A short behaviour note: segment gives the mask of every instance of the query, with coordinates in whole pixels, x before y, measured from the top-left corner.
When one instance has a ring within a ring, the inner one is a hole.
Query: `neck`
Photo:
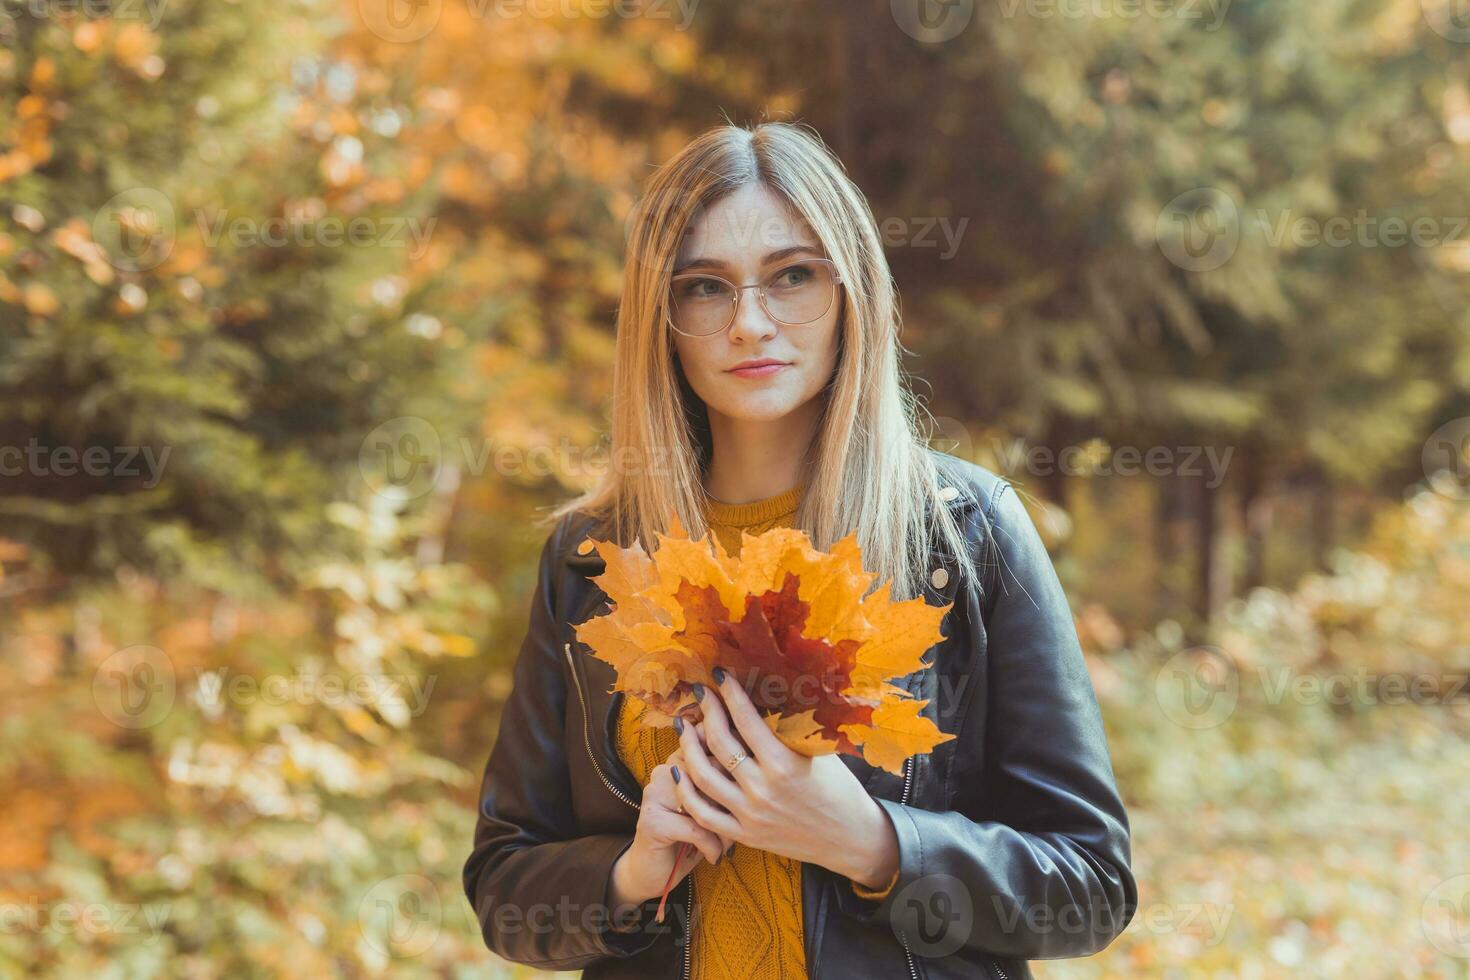
[[[770,420],[737,419],[709,412],[713,452],[704,480],[705,492],[721,503],[738,504],[761,500],[786,492],[806,479],[805,457],[814,437],[819,416],[820,400],[815,398],[800,408],[778,419]]]

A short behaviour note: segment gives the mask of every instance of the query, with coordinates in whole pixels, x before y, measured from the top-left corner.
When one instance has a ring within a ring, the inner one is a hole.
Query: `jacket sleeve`
[[[651,946],[657,933],[641,927],[625,933],[612,928],[632,920],[631,907],[610,908],[608,901],[612,866],[633,841],[632,833],[581,834],[575,821],[565,746],[567,689],[559,642],[561,633],[554,594],[562,526],[558,525],[543,547],[527,631],[514,666],[512,690],[503,709],[498,735],[484,773],[472,851],[464,867],[463,883],[489,949],[507,960],[551,970],[578,970],[603,957],[627,956]],[[655,900],[639,907],[639,924],[648,923]]]
[[[998,956],[1035,959],[1087,956],[1104,948],[1125,929],[1137,906],[1128,819],[1116,786],[1097,699],[1086,669],[1070,608],[1043,542],[1015,491],[1002,480],[990,502],[988,560],[997,568],[991,595],[984,596],[988,659],[988,711],[983,731],[961,731],[954,773],[957,788],[952,809],[940,813],[879,798],[898,835],[900,860],[898,883],[880,901],[863,899],[846,888],[838,888],[838,907],[867,924],[887,924],[902,935]],[[938,922],[960,931],[953,942],[935,939],[934,928]],[[924,912],[966,910],[971,913],[948,917]]]

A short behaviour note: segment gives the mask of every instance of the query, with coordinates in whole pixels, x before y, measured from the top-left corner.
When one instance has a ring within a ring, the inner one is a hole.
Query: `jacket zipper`
[[[692,930],[692,912],[694,881],[692,869],[688,876],[688,896],[685,909],[685,920],[686,930],[684,955],[682,971],[682,980],[688,980],[691,972]]]
[[[900,801],[900,805],[906,805],[910,796],[915,756],[910,756],[905,762],[904,781]],[[911,951],[904,937],[900,931],[899,938],[906,954],[911,980],[921,980]]]
[[[566,657],[578,695],[584,722],[584,742],[589,760],[600,779],[609,791],[622,801],[641,811],[641,804],[615,787],[605,774],[597,760],[590,738],[590,715],[587,702],[575,664],[570,645],[566,643],[564,647]],[[685,907],[685,926],[686,930],[684,956],[682,970],[682,980],[688,980],[691,970],[692,930],[692,912],[694,881],[692,871],[688,876],[688,895]]]
[[[595,771],[608,790],[621,800],[634,808],[641,810],[641,805],[613,785],[605,774],[594,753],[590,736],[590,716],[587,702],[573,658],[569,642],[564,647],[566,657],[578,695],[584,722],[584,741],[589,759]]]
[[[906,761],[903,788],[900,803],[907,804],[910,795],[914,765],[915,756],[911,756]],[[912,980],[920,980],[916,965],[912,953],[902,935],[900,934],[900,939],[905,951]],[[999,980],[1009,980],[1008,974],[997,964],[991,964]]]

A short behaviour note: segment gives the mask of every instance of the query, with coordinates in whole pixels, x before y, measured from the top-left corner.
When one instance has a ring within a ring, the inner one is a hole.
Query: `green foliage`
[[[469,634],[490,610],[489,596],[463,566],[419,563],[404,546],[420,529],[384,497],[373,496],[362,509],[339,503],[331,513],[364,558],[328,561],[310,571],[300,600],[243,605],[211,599],[188,585],[162,586],[143,580],[86,592],[77,605],[99,628],[81,639],[73,663],[49,655],[65,648],[68,607],[32,608],[0,650],[8,663],[29,657],[33,682],[6,681],[8,710],[0,746],[0,784],[21,788],[0,804],[6,838],[4,902],[27,913],[21,927],[0,933],[0,974],[33,968],[57,977],[103,972],[122,977],[158,975],[214,977],[367,975],[439,976],[448,963],[482,961],[483,943],[456,882],[474,809],[463,804],[472,774],[421,750],[414,726],[429,706],[444,659],[467,656],[475,646]],[[123,710],[141,691],[113,686],[115,659],[141,634],[155,638],[146,662],[152,681],[137,712]],[[64,920],[80,911],[90,916],[74,928]]]
[[[1104,955],[1082,963],[1048,965],[1048,977],[1099,977],[1177,969],[1180,976],[1276,975],[1308,968],[1317,975],[1458,976],[1461,965],[1428,908],[1433,890],[1470,861],[1462,829],[1470,743],[1465,707],[1470,701],[1470,610],[1463,600],[1470,583],[1470,501],[1426,490],[1381,517],[1363,551],[1339,551],[1332,573],[1309,577],[1289,593],[1263,588],[1229,606],[1212,645],[1188,648],[1172,622],[1093,663],[1116,773],[1133,821],[1135,869],[1142,884],[1139,917]]]
[[[137,20],[59,13],[44,5],[6,3],[0,118],[16,118],[10,180],[0,180],[0,443],[11,452],[0,496],[7,537],[31,546],[33,560],[78,582],[124,565],[241,588],[251,574],[288,581],[294,563],[334,544],[322,509],[351,486],[364,439],[380,422],[417,414],[448,430],[465,415],[445,393],[463,363],[445,338],[416,329],[405,269],[433,225],[401,184],[406,149],[353,65],[323,53],[333,5],[311,1],[262,13],[245,5],[170,0],[155,32]]]

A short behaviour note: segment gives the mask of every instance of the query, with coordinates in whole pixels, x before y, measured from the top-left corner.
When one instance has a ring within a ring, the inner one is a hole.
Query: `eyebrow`
[[[814,256],[820,257],[821,253],[817,247],[808,245],[796,245],[780,249],[769,253],[762,258],[760,265],[767,265],[793,255],[805,253]],[[692,260],[674,269],[672,274],[676,274],[695,269],[727,269],[729,264],[721,260],[700,257]]]

